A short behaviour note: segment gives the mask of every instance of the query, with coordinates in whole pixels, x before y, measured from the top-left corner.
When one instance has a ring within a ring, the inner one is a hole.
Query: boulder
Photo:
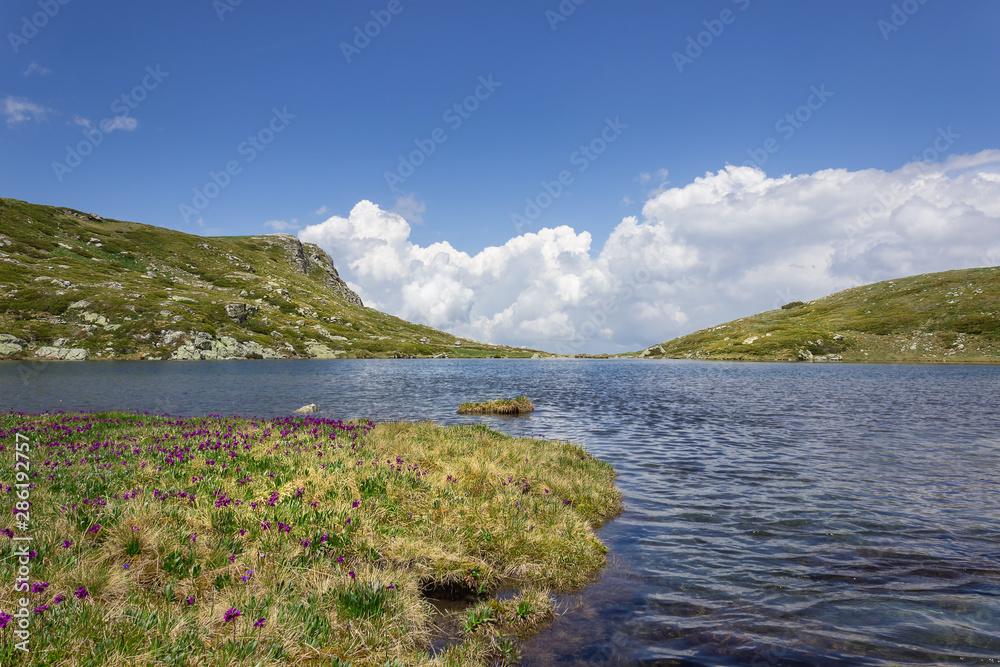
[[[44,346],[35,351],[35,357],[72,361],[85,361],[89,359],[89,353],[86,349],[80,348],[69,348],[49,346]]]
[[[227,316],[238,322],[243,322],[258,311],[258,306],[244,303],[231,303],[225,305],[225,309]]]
[[[4,343],[13,344],[21,346],[27,345],[26,341],[15,336],[10,334],[0,334],[0,343]]]
[[[295,413],[304,414],[313,413],[317,412],[318,408],[316,404],[309,404],[299,408],[294,411]]]
[[[15,343],[0,343],[0,356],[10,356],[18,354],[23,350],[22,346]]]

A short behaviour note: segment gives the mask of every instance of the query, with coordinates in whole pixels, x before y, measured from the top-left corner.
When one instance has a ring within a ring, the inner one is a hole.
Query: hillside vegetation
[[[113,220],[72,210],[0,198],[0,359],[160,359],[440,357],[530,357],[534,351],[479,343],[368,309],[340,278],[329,255],[313,244],[303,244],[288,234],[207,238],[142,224]]]
[[[648,358],[689,358],[746,360],[1000,363],[1000,267],[958,270],[914,276],[852,288],[806,303],[790,303],[779,309],[736,320],[674,339],[642,351],[640,356]]]

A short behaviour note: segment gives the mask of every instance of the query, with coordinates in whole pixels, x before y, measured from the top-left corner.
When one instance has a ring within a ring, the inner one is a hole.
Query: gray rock
[[[178,360],[199,360],[203,358],[201,352],[192,345],[183,345],[176,349],[171,356],[171,359]]]
[[[228,317],[238,322],[243,322],[258,311],[258,307],[257,306],[244,303],[231,303],[224,306]]]
[[[23,346],[14,343],[0,343],[0,356],[10,356],[21,353],[23,349]]]
[[[10,343],[15,344],[21,346],[27,345],[27,342],[13,335],[9,334],[0,334],[0,343]]]
[[[89,353],[86,349],[78,348],[69,348],[46,346],[38,349],[35,353],[36,357],[73,361],[86,361],[89,357]]]
[[[309,404],[298,408],[293,412],[301,414],[315,413],[318,409],[316,404]]]
[[[68,307],[70,309],[81,309],[89,307],[91,305],[89,301],[85,300],[81,300],[70,304]]]
[[[78,348],[68,350],[64,358],[66,361],[85,361],[89,359],[89,353],[86,349]]]
[[[846,338],[842,335],[840,334],[836,334],[832,337],[834,341],[841,341],[845,339]]]
[[[280,332],[275,330],[270,332],[270,336],[274,338],[280,338],[278,339],[285,337]]]
[[[53,344],[54,347],[64,347],[70,344],[70,339],[66,338],[59,338],[54,341]]]
[[[319,359],[332,359],[344,354],[344,351],[340,350],[333,350],[322,344],[314,342],[310,342],[306,344],[308,356]]]
[[[177,340],[186,335],[184,331],[170,330],[164,330],[161,335],[161,345],[172,345]]]
[[[213,341],[211,335],[205,332],[196,332],[192,344],[194,348],[201,350],[211,350]]]

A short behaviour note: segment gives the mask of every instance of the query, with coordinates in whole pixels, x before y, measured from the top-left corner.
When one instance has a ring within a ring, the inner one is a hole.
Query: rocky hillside
[[[1000,363],[1000,267],[950,271],[921,275],[856,287],[806,303],[790,303],[777,310],[769,311],[702,330],[647,349],[637,355],[642,357],[753,360],[876,362],[947,362]]]
[[[535,351],[468,341],[367,308],[340,278],[331,257],[316,245],[302,243],[288,234],[208,238],[141,224],[113,220],[72,210],[0,198],[0,359],[159,359],[443,357],[526,357]]]

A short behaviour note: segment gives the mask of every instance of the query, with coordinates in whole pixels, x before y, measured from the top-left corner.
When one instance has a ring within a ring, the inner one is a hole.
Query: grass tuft
[[[535,409],[530,399],[522,395],[512,399],[501,399],[482,402],[469,402],[461,404],[458,410],[458,414],[477,415],[489,414],[494,415],[517,415],[531,412]]]

